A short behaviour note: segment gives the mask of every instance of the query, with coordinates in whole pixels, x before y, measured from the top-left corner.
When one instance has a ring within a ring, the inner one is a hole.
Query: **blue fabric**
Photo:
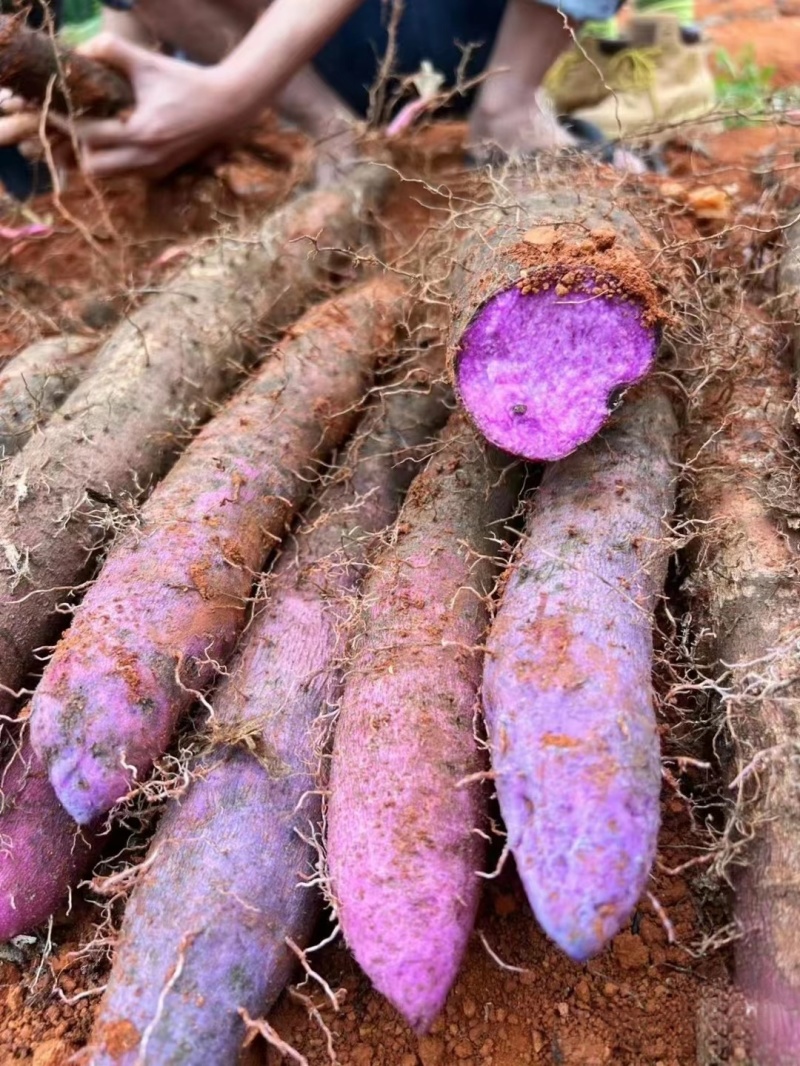
[[[402,76],[415,73],[426,59],[445,76],[449,85],[454,84],[463,53],[459,45],[477,45],[465,70],[466,76],[470,78],[480,74],[487,64],[506,5],[506,0],[406,0],[404,11],[398,28],[394,71]],[[316,69],[358,114],[365,115],[369,105],[369,86],[373,84],[379,69],[379,57],[385,53],[388,40],[386,24],[390,6],[382,0],[366,0],[317,56],[314,62]],[[540,0],[578,21],[612,18],[624,0]],[[470,99],[453,100],[453,110],[462,111],[468,107]]]
[[[423,60],[427,60],[453,84],[463,56],[463,46],[474,45],[465,73],[467,78],[478,76],[487,64],[507,0],[406,0],[397,35],[394,71],[401,76],[417,72]],[[387,23],[390,5],[383,0],[363,0],[361,5],[316,57],[314,65],[318,72],[358,115],[366,115],[369,105],[369,87],[374,84],[388,42]],[[608,19],[617,12],[624,0],[540,0],[578,21]],[[135,0],[102,0],[106,6],[119,10],[129,10],[135,6]],[[453,110],[464,111],[471,101],[466,98],[453,100]]]

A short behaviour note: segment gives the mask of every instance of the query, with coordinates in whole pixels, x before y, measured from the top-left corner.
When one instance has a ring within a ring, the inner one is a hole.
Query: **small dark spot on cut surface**
[[[523,415],[527,413],[527,405],[522,403],[516,403],[511,407],[512,414],[517,415]]]
[[[627,387],[625,386],[619,386],[610,391],[607,401],[607,406],[610,413],[614,412],[621,406]]]

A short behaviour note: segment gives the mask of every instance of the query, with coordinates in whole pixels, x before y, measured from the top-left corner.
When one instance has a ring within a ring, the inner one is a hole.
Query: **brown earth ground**
[[[725,894],[706,874],[702,861],[709,843],[682,792],[702,796],[703,774],[689,771],[665,782],[660,850],[652,892],[676,936],[670,945],[665,922],[651,901],[643,901],[626,929],[601,956],[580,967],[567,960],[538,930],[510,863],[487,887],[477,927],[461,976],[431,1034],[417,1039],[382,998],[373,992],[339,942],[317,956],[320,973],[334,989],[345,989],[338,1014],[307,987],[332,1040],[299,1002],[285,996],[269,1019],[276,1031],[314,1066],[335,1062],[345,1066],[522,1066],[527,1063],[566,1066],[687,1066],[747,1062],[740,1016],[730,994],[726,947],[713,947],[728,918]],[[267,126],[247,143],[153,190],[132,179],[94,190],[77,184],[56,204],[51,198],[32,204],[33,215],[54,227],[51,236],[19,240],[0,238],[0,364],[33,338],[66,330],[100,335],[151,289],[163,283],[187,249],[222,225],[234,225],[275,205],[309,176],[310,154],[302,140]],[[728,226],[732,235],[724,254],[747,264],[768,261],[775,241],[777,211],[800,199],[800,130],[770,122],[709,137],[702,148],[675,148],[670,154],[671,175],[643,183],[670,215],[664,230],[675,239],[690,242]],[[0,1065],[62,1066],[87,1038],[108,964],[104,944],[87,951],[97,913],[97,899],[79,893],[72,916],[59,915],[48,937],[0,949]],[[734,56],[752,41],[759,61],[777,68],[780,85],[800,85],[800,2],[758,4],[753,0],[700,0],[698,16],[712,38]],[[445,174],[458,164],[461,129],[444,126],[423,133],[397,155],[405,172]],[[385,217],[390,256],[398,260],[412,232],[426,217],[416,186],[401,186]],[[665,756],[680,754],[672,725],[688,709],[663,706],[662,727]],[[286,1061],[258,1043],[249,1051],[249,1064]],[[13,228],[31,221],[6,205],[0,225]]]

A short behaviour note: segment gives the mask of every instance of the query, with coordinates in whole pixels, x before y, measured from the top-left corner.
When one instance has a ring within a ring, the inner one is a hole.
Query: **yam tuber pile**
[[[357,165],[335,188],[303,194],[247,231],[213,239],[104,337],[55,337],[23,349],[0,373],[0,936],[14,950],[73,906],[99,922],[101,894],[108,900],[96,941],[106,956],[84,1062],[93,1066],[232,1066],[258,1037],[290,1061],[309,1064],[264,1018],[285,993],[319,1025],[326,1061],[336,1063],[336,1028],[322,1021],[320,997],[338,1012],[344,996],[315,971],[317,949],[335,939],[429,1053],[472,944],[480,941],[509,982],[538,973],[536,956],[507,962],[485,941],[482,906],[512,906],[486,882],[518,876],[519,898],[570,970],[564,1010],[592,1010],[591,992],[578,991],[649,917],[647,957],[680,970],[676,932],[654,891],[665,872],[662,810],[689,807],[698,839],[723,841],[677,866],[724,876],[732,887],[733,982],[743,1000],[752,1066],[787,1066],[800,1047],[800,866],[797,752],[800,717],[797,466],[791,366],[765,311],[736,304],[712,270],[700,280],[674,256],[645,195],[573,162],[559,176],[473,174],[460,212],[398,256],[376,215],[395,181],[391,166]],[[800,299],[790,258],[781,276],[791,335],[797,334]],[[11,85],[15,60],[0,23],[0,81]],[[618,1006],[637,998],[634,978],[622,989],[603,978]],[[55,64],[74,104],[78,69]],[[690,780],[686,766],[718,771],[718,782]],[[108,102],[122,90],[91,70]],[[517,1062],[545,1062],[545,1039]],[[691,756],[670,754],[691,735]]]

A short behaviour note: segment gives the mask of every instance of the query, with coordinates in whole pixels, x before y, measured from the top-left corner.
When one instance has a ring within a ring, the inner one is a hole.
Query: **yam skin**
[[[368,209],[386,183],[384,169],[368,166],[349,176],[347,186],[311,193],[271,216],[253,239],[220,239],[178,274],[173,282],[118,326],[98,354],[93,371],[37,436],[0,471],[0,714],[12,709],[12,693],[20,688],[35,665],[34,650],[51,643],[65,617],[56,610],[74,588],[91,576],[98,549],[108,540],[108,529],[130,515],[131,503],[165,472],[199,423],[211,414],[251,361],[264,350],[257,334],[282,329],[331,286],[331,272],[341,268],[342,256],[334,251],[315,251],[304,237],[319,237],[320,248],[361,248],[369,240]]]
[[[66,899],[69,891],[90,868],[99,851],[98,838],[89,831],[81,831],[58,802],[43,766],[25,737],[0,776],[0,942],[31,931],[43,923]]]
[[[111,808],[166,750],[181,714],[191,706],[229,658],[246,621],[248,601],[254,578],[313,485],[316,465],[350,434],[379,357],[393,345],[409,306],[402,284],[388,277],[364,283],[311,310],[289,333],[253,380],[201,432],[143,507],[138,528],[117,543],[49,663],[32,700],[31,736],[61,803],[79,824],[88,824]]]
[[[35,342],[18,354],[0,370],[0,459],[7,458],[19,451],[32,435],[65,400],[84,377],[95,356],[97,344],[92,338],[72,337],[57,337]]]
[[[500,472],[508,458],[487,452],[463,415],[452,416],[437,454],[412,486],[388,547],[377,556],[363,590],[363,608],[352,645],[336,730],[327,813],[329,876],[344,937],[364,972],[419,1033],[427,1030],[441,1009],[457,972],[474,924],[483,859],[484,794],[479,781],[462,782],[484,768],[474,731],[481,669],[481,646],[487,623],[487,598],[494,579],[498,540],[514,504],[515,476]]]
[[[406,384],[363,422],[342,463],[340,478],[326,489],[267,579],[266,598],[258,606],[242,645],[214,696],[216,737],[249,737],[248,743],[224,743],[193,767],[193,779],[183,797],[169,804],[128,907],[107,990],[97,1018],[91,1053],[94,1066],[193,1066],[221,1066],[234,1061],[245,1033],[239,1007],[256,1016],[270,1008],[298,964],[285,939],[306,947],[321,911],[321,894],[303,885],[319,858],[307,840],[320,823],[318,719],[334,705],[340,686],[338,664],[344,653],[344,618],[376,534],[392,521],[414,471],[417,449],[444,421],[443,389],[418,383],[411,392]],[[159,997],[180,959],[181,971],[159,1006]],[[159,1021],[143,1042],[148,1024],[158,1015]]]
[[[603,428],[625,388],[641,380],[652,367],[657,353],[661,312],[651,265],[654,248],[628,213],[613,206],[606,198],[541,187],[520,193],[519,199],[470,222],[478,234],[464,243],[454,277],[450,359],[456,394],[479,431],[492,443],[510,453],[531,460],[556,460],[568,454]]]
[[[728,694],[722,708],[727,726],[730,780],[741,780],[732,794],[738,823],[752,828],[752,840],[738,841],[740,852],[730,871],[735,889],[735,915],[743,933],[735,952],[737,984],[744,994],[752,1030],[754,1066],[788,1066],[797,1062],[800,1043],[800,778],[797,762],[797,739],[800,734],[800,669],[798,665],[798,539],[784,519],[796,513],[796,471],[786,445],[792,434],[792,379],[778,336],[759,321],[756,309],[744,308],[751,321],[743,325],[733,314],[734,327],[721,337],[704,335],[697,380],[706,382],[687,418],[689,424],[687,494],[689,512],[706,532],[697,540],[686,590],[700,631],[707,636],[697,651],[697,660]]]
[[[0,19],[0,85],[29,102],[41,105],[47,103],[62,114],[74,113],[101,118],[109,117],[134,105],[134,96],[130,83],[122,73],[61,45],[45,31],[27,28],[21,16],[3,15]]]
[[[672,514],[676,423],[669,400],[652,386],[629,403],[599,439],[548,469],[536,496],[488,642],[484,671],[483,700],[498,798],[512,851],[529,901],[543,929],[573,959],[581,961],[600,951],[628,918],[644,890],[655,855],[659,825],[660,759],[652,692],[653,613],[666,576],[668,549],[664,521]]]

